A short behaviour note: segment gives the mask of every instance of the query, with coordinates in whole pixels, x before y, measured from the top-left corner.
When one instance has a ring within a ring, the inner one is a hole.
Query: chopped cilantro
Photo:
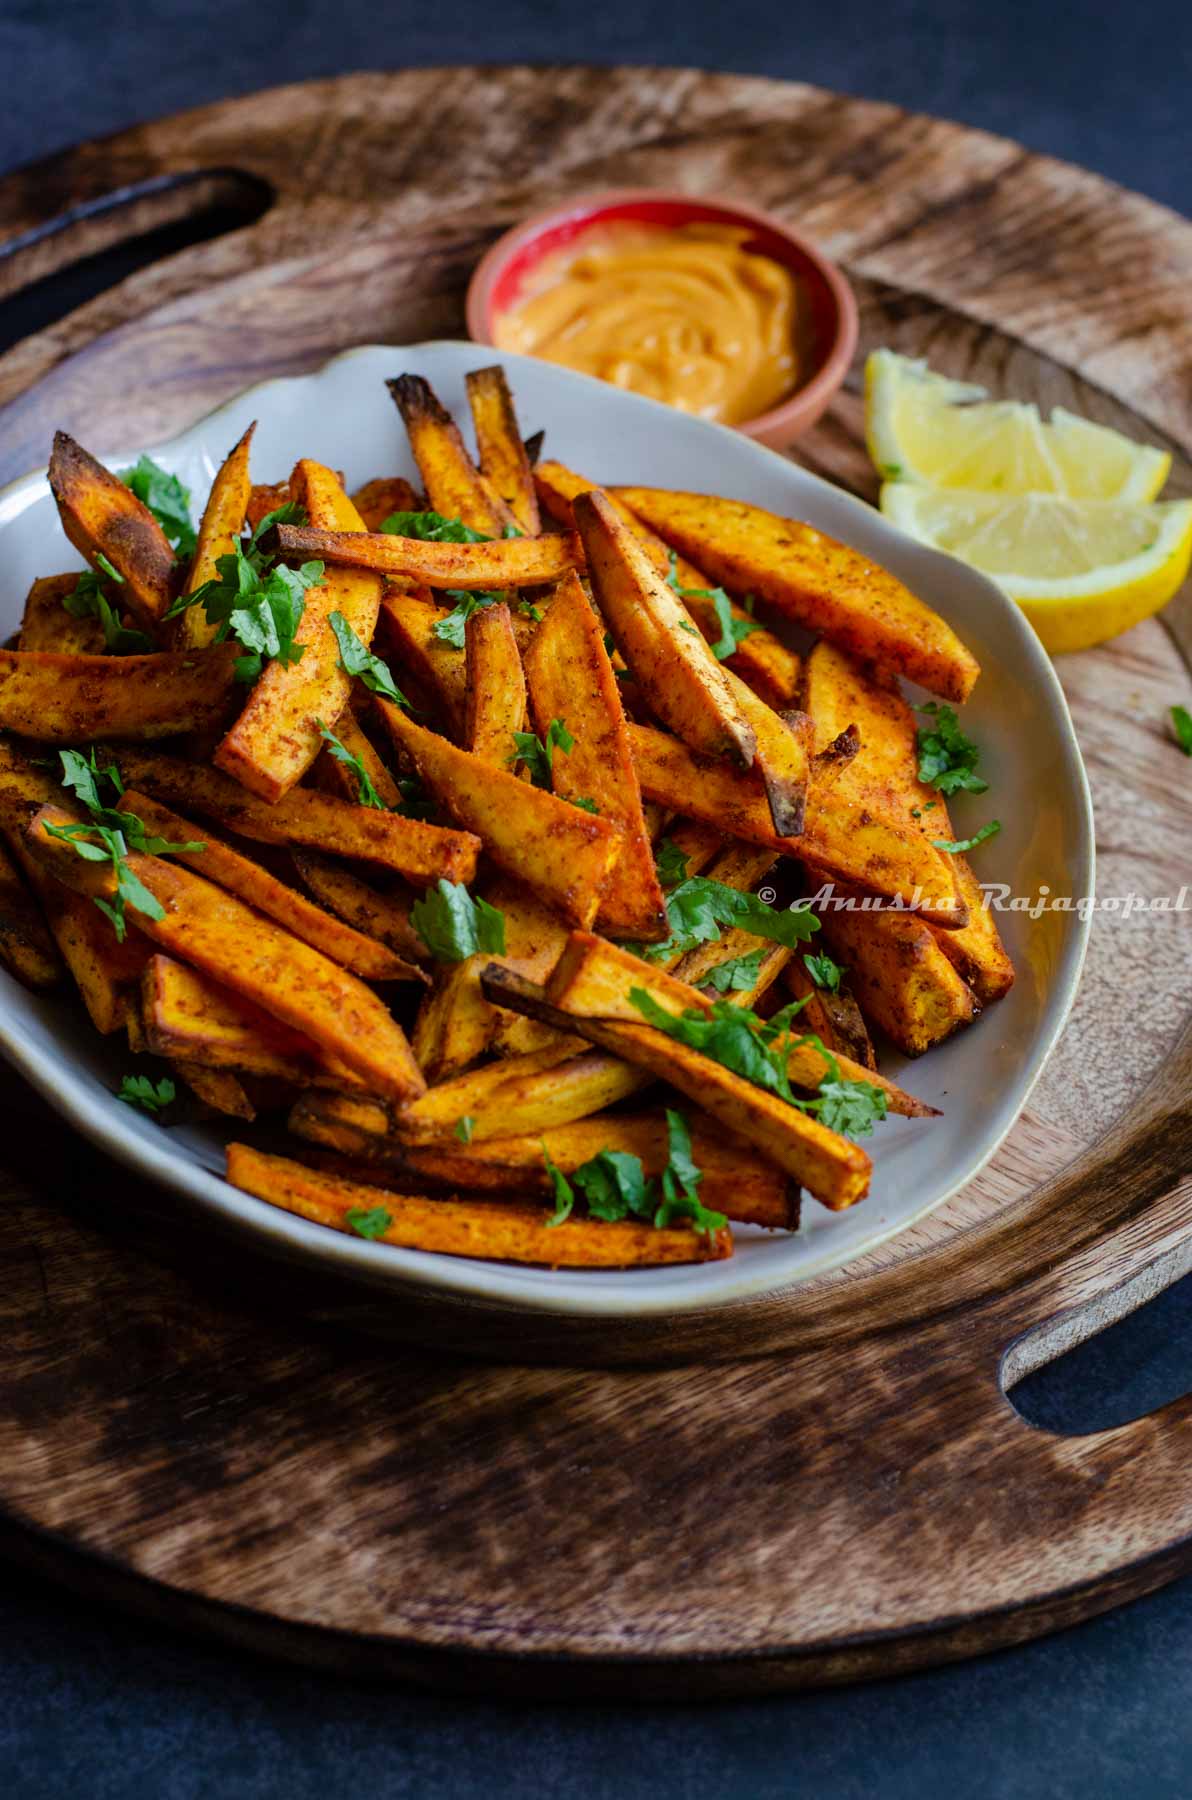
[[[605,1148],[577,1168],[569,1180],[553,1161],[543,1142],[544,1164],[553,1186],[556,1210],[548,1224],[561,1225],[571,1214],[578,1194],[582,1194],[590,1217],[613,1223],[629,1218],[651,1220],[659,1230],[680,1222],[690,1223],[694,1229],[710,1232],[724,1227],[725,1217],[704,1207],[695,1192],[703,1174],[692,1159],[690,1135],[683,1115],[668,1108],[666,1115],[668,1134],[668,1161],[657,1180],[647,1178],[640,1158],[632,1153]]]
[[[425,820],[433,817],[437,810],[433,797],[428,794],[417,775],[399,775],[395,778],[403,800],[394,810],[401,816],[413,819]]]
[[[983,826],[971,837],[957,840],[933,840],[934,847],[949,855],[966,853],[996,835],[1001,830],[1001,821],[996,819]]]
[[[1171,720],[1176,742],[1185,755],[1192,756],[1192,715],[1187,708],[1181,705],[1172,705],[1171,710]]]
[[[703,589],[683,587],[678,578],[676,553],[672,550],[669,554],[668,584],[680,598],[701,598],[711,601],[721,634],[717,642],[711,645],[712,652],[721,662],[734,654],[742,641],[760,627],[751,617],[735,618],[731,600],[723,588]],[[685,626],[691,631],[695,627]]]
[[[201,852],[207,846],[200,841],[175,844],[148,834],[142,821],[135,814],[119,812],[102,801],[100,785],[106,778],[120,795],[124,789],[115,765],[99,766],[93,749],[89,759],[72,750],[60,752],[63,785],[74,792],[90,815],[89,820],[58,827],[46,824],[46,834],[70,844],[81,859],[93,862],[111,862],[117,883],[114,903],[94,895],[94,904],[113,923],[118,941],[124,941],[126,927],[125,908],[128,904],[155,921],[164,917],[164,909],[127,863],[129,851],[158,855],[185,852]]]
[[[127,1075],[122,1078],[121,1086],[116,1097],[122,1102],[151,1114],[156,1114],[173,1102],[176,1096],[176,1086],[170,1078],[164,1077],[156,1084],[146,1075]]]
[[[974,772],[980,757],[980,747],[960,730],[956,713],[948,706],[930,702],[917,710],[932,717],[933,725],[919,729],[915,735],[919,760],[918,775],[920,781],[936,787],[946,795],[962,790],[979,793],[987,790],[989,784]]]
[[[333,610],[328,619],[338,645],[340,654],[340,666],[345,672],[361,681],[365,688],[408,710],[409,703],[395,684],[387,664],[366,646],[341,612]]]
[[[718,993],[723,994],[738,991],[749,991],[755,987],[760,976],[761,962],[766,952],[760,949],[729,960],[710,969],[700,980],[701,987],[710,987]]]
[[[477,612],[489,606],[501,597],[497,592],[477,592],[462,590],[445,590],[445,597],[455,602],[452,610],[436,620],[432,628],[432,635],[440,641],[448,643],[455,649],[462,650],[466,647],[466,627],[469,619]]]
[[[471,529],[458,518],[448,518],[432,510],[422,511],[399,511],[388,516],[382,523],[380,529],[383,533],[432,542],[470,543],[492,541],[487,535]]]
[[[692,877],[680,881],[666,896],[670,935],[664,943],[633,947],[645,960],[663,960],[700,944],[719,940],[722,926],[737,926],[754,935],[792,947],[809,939],[819,928],[819,920],[806,905],[777,910],[753,894],[745,893],[707,877]]]
[[[81,575],[75,589],[62,600],[65,610],[75,618],[96,617],[101,624],[106,652],[118,655],[151,653],[155,648],[153,640],[143,632],[124,626],[107,590],[107,581],[111,578],[123,586],[123,579],[111,567],[106,558],[100,558],[109,573],[87,570]]]
[[[663,838],[658,845],[655,855],[656,872],[660,883],[665,889],[675,888],[687,878],[689,859],[671,838]]]
[[[275,562],[260,548],[264,534],[275,524],[305,520],[304,510],[290,502],[265,517],[245,544],[238,543],[230,554],[216,560],[217,577],[176,600],[165,615],[168,620],[201,602],[208,623],[216,626],[215,643],[221,643],[232,637],[243,645],[247,654],[236,661],[235,674],[239,681],[252,682],[260,675],[265,658],[290,665],[301,660],[306,646],[297,641],[297,632],[304,613],[306,590],[323,584],[324,565],[314,560],[296,570]]]
[[[587,796],[572,797],[567,795],[570,804],[593,815],[599,815],[600,810],[595,800]]]
[[[369,1240],[382,1238],[393,1222],[392,1216],[384,1206],[377,1206],[369,1209],[351,1208],[344,1215],[345,1222],[354,1233]]]
[[[545,739],[539,738],[534,732],[512,732],[515,748],[514,753],[508,759],[509,765],[524,764],[528,770],[533,784],[548,789],[551,784],[555,748],[567,753],[573,748],[574,740],[562,718],[555,717],[549,722]]]
[[[833,993],[839,992],[841,981],[845,971],[827,952],[816,954],[804,954],[803,962],[808,974],[815,985],[822,990]]]
[[[471,1144],[473,1135],[475,1121],[473,1116],[465,1115],[457,1123],[454,1129],[454,1136],[465,1145]]]
[[[331,756],[351,771],[357,781],[357,804],[381,810],[386,809],[361,758],[347,749],[335,734],[326,727],[322,720],[317,719],[316,724]]]
[[[505,919],[503,913],[480,898],[473,898],[464,884],[440,879],[436,888],[429,891],[411,907],[410,921],[430,953],[439,961],[457,963],[478,952],[501,955],[505,953]]]
[[[152,458],[142,455],[136,465],[120,473],[120,479],[142,502],[154,516],[179,558],[189,558],[193,553],[198,539],[190,513],[190,491],[179,479],[162,468]]]

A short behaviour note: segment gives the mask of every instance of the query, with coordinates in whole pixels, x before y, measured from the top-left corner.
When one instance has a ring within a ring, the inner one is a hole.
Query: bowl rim
[[[327,1270],[398,1296],[404,1291],[420,1292],[516,1320],[527,1315],[616,1320],[710,1311],[769,1295],[788,1294],[845,1266],[913,1227],[975,1179],[1001,1147],[1026,1105],[1070,1017],[1086,958],[1092,917],[1081,913],[1063,957],[1013,1115],[978,1158],[949,1178],[945,1189],[909,1217],[877,1227],[862,1250],[841,1257],[826,1246],[814,1264],[796,1276],[735,1270],[732,1262],[705,1265],[723,1271],[714,1293],[639,1291],[619,1299],[602,1287],[563,1291],[554,1286],[526,1288],[518,1277],[536,1270],[393,1249],[330,1230],[241,1191],[180,1144],[164,1167],[158,1125],[125,1107],[58,1043],[47,1054],[27,1031],[5,1024],[0,993],[0,1060],[16,1068],[82,1136],[156,1186],[168,1188],[208,1215],[213,1228],[245,1235],[265,1254]],[[965,573],[984,586],[1035,673],[1058,723],[1065,764],[1072,782],[1080,829],[1075,876],[1093,893],[1097,859],[1091,789],[1069,710],[1055,667],[1019,608],[984,575],[966,568]],[[327,380],[343,364],[381,354],[466,351],[467,340],[429,339],[403,345],[371,344],[348,347],[306,372],[268,377],[227,396],[172,435],[145,446],[103,448],[102,461],[116,462],[144,453],[173,457],[229,409],[280,390]],[[0,535],[33,501],[50,493],[44,464],[0,486]],[[746,438],[750,451],[770,456],[813,486],[829,490],[866,515],[873,510],[847,491],[756,439]],[[584,374],[502,350],[502,360],[553,369],[558,379],[610,394],[609,385]],[[651,398],[613,389],[621,404],[675,416],[674,410]],[[734,428],[679,413],[684,428],[743,437]],[[955,559],[920,544],[919,552],[945,565]],[[59,1072],[64,1058],[72,1080],[63,1085]],[[883,519],[884,528],[901,539],[902,531]]]
[[[859,334],[859,310],[855,294],[844,272],[816,243],[772,213],[724,193],[696,194],[669,188],[625,187],[587,190],[536,210],[502,233],[484,253],[470,276],[465,299],[465,316],[469,337],[479,344],[496,347],[492,331],[492,293],[505,266],[514,255],[556,224],[585,214],[595,220],[611,207],[645,201],[720,210],[786,240],[814,269],[829,295],[835,319],[830,346],[812,375],[774,407],[728,427],[767,443],[774,439],[790,441],[813,423],[846,377],[856,350]]]

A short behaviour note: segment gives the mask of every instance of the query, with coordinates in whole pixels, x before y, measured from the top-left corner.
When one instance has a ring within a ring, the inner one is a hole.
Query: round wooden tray
[[[1192,1564],[1192,1406],[1185,1402],[1114,1431],[1071,1440],[1027,1428],[1003,1393],[1026,1370],[1139,1303],[1192,1265],[1191,950],[1188,913],[1099,914],[1078,1008],[1025,1116],[982,1177],[934,1217],[847,1271],[806,1288],[699,1317],[627,1327],[503,1317],[462,1303],[381,1300],[213,1240],[174,1200],[136,1191],[9,1081],[1,1246],[5,1355],[0,1366],[0,1538],[21,1556],[96,1592],[326,1666],[534,1693],[666,1695],[760,1691],[897,1670],[1028,1638],[1150,1589]],[[84,255],[214,204],[263,217],[152,266],[0,358],[0,481],[44,460],[56,425],[103,449],[159,439],[250,381],[311,368],[350,343],[463,335],[463,285],[486,244],[529,209],[579,188],[626,183],[735,191],[792,219],[846,264],[861,298],[863,334],[1020,397],[1061,403],[1175,450],[1171,494],[1191,492],[1192,226],[1100,180],[972,130],[799,86],[691,72],[562,68],[422,71],[289,88],[205,109],[81,148],[10,178],[0,191],[0,296]],[[1192,617],[1186,594],[1163,618],[1060,666],[1095,788],[1102,896],[1173,896],[1189,878],[1192,780],[1167,735],[1167,707],[1188,696]],[[872,499],[861,441],[859,368],[799,458]]]

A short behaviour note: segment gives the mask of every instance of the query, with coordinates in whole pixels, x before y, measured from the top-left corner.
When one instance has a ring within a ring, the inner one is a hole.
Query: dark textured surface
[[[349,1790],[396,1796],[547,1793],[783,1796],[812,1789],[826,1795],[1186,1795],[1192,1758],[1186,1679],[1192,1646],[1192,1588],[1187,1583],[1060,1637],[997,1658],[906,1680],[776,1702],[699,1709],[522,1709],[372,1690],[262,1664],[92,1611],[7,1571],[0,1603],[0,1768],[11,1796],[177,1797],[336,1794]],[[413,61],[575,59],[685,63],[801,78],[989,126],[1188,209],[1187,100],[1192,24],[1187,8],[1164,0],[1141,15],[1124,8],[865,0],[831,16],[805,5],[609,4],[594,14],[543,3],[378,7],[345,0],[331,12],[298,0],[281,9],[195,0],[154,9],[6,0],[0,11],[0,67],[8,78],[0,124],[0,168],[149,115],[282,80]],[[1019,1390],[1022,1408],[1041,1425],[1087,1430],[1131,1416],[1186,1387],[1192,1296],[1187,1284]]]

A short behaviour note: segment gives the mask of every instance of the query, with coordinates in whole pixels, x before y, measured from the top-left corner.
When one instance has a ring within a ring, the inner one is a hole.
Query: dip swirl
[[[735,425],[771,409],[792,391],[797,378],[795,276],[770,258],[745,248],[748,228],[699,223],[674,228],[625,223],[594,227],[580,242],[543,258],[519,302],[495,321],[496,346],[561,364],[709,419]]]

